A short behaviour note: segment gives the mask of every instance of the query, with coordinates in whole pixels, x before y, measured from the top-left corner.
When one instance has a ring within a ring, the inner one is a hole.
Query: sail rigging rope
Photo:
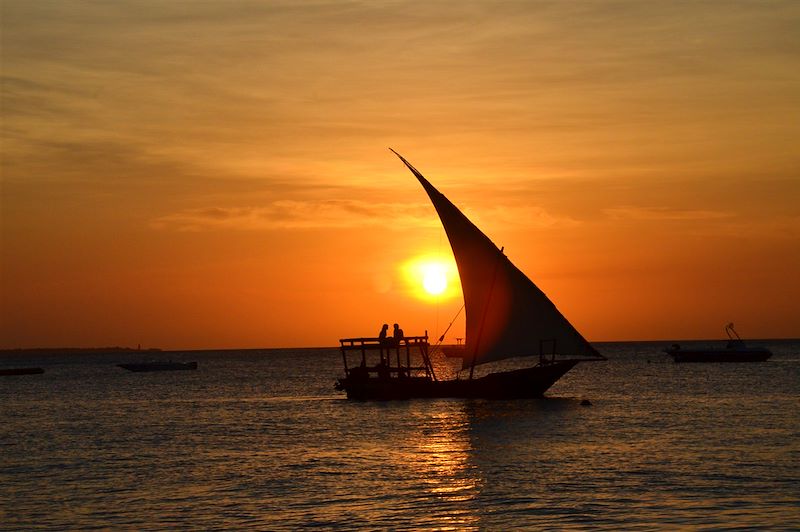
[[[450,329],[458,317],[465,307],[465,303],[463,303],[461,307],[455,315],[445,330],[439,338],[437,343],[433,346],[432,352],[438,349],[441,345],[447,333]],[[460,374],[460,369],[456,374]]]
[[[445,337],[445,336],[452,326],[453,324],[460,314],[465,307],[465,303],[464,303],[453,318],[445,330],[439,338],[437,345],[436,343],[437,348],[443,341]]]

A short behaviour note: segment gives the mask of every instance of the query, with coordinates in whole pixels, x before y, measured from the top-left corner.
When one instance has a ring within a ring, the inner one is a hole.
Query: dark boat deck
[[[377,338],[353,338],[340,340],[345,371],[345,377],[337,381],[336,388],[345,391],[349,399],[364,400],[388,400],[422,398],[473,398],[506,399],[541,397],[553,384],[582,359],[567,359],[563,360],[543,359],[536,366],[505,372],[492,373],[480,378],[440,380],[436,377],[428,355],[429,346],[427,336],[405,338],[399,345],[388,342],[381,343]],[[348,354],[356,351],[360,356],[360,364],[353,366],[348,365]],[[412,365],[412,352],[423,361],[421,366]],[[377,363],[368,365],[368,355],[377,359]]]

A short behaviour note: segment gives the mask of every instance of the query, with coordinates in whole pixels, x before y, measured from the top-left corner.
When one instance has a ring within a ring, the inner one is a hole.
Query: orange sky
[[[387,148],[395,147],[490,236],[589,340],[718,338],[729,320],[746,337],[799,337],[800,326],[800,4],[796,2],[295,2],[37,2],[6,0],[2,4],[2,202],[0,347],[140,345],[167,348],[208,348],[336,345],[339,337],[377,334],[381,322],[400,322],[407,334],[440,333],[459,309],[461,296],[421,299],[403,275],[403,264],[420,255],[451,257],[446,238],[422,188]],[[464,334],[461,319],[450,338]]]

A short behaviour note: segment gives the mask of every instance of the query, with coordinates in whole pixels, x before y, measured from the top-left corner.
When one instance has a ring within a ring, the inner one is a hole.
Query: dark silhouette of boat
[[[22,368],[0,368],[0,376],[28,375],[33,374],[43,374],[45,369],[38,367],[24,367]]]
[[[763,347],[747,346],[734,329],[733,322],[724,327],[729,340],[724,347],[696,347],[682,348],[679,344],[675,344],[663,351],[672,356],[676,363],[721,362],[758,362],[768,360],[772,355],[770,350]]]
[[[346,391],[348,398],[363,400],[444,397],[484,398],[517,398],[540,397],[560,378],[581,361],[606,360],[580,334],[538,287],[506,257],[504,253],[453,204],[404,158],[392,150],[418,179],[435,207],[449,240],[457,265],[463,291],[466,316],[466,339],[463,347],[447,350],[447,355],[462,358],[462,369],[469,368],[469,378],[439,380],[430,361],[428,336],[406,337],[397,344],[382,342],[377,338],[346,338],[340,340],[345,376],[336,383],[337,389]],[[517,357],[538,357],[538,363],[527,368],[490,373],[482,377],[474,377],[474,366]],[[347,358],[360,353],[360,364],[351,367]],[[371,365],[367,359],[377,355],[377,364]],[[412,356],[422,363],[412,366]],[[560,354],[571,358],[556,358]]]
[[[173,371],[184,370],[197,370],[197,362],[154,361],[156,362],[124,363],[117,366],[133,372]]]

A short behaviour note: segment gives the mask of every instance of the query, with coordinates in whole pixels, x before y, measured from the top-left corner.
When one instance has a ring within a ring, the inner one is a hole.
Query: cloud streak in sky
[[[279,200],[262,207],[213,207],[189,209],[159,217],[151,221],[151,227],[160,230],[188,231],[231,230],[304,230],[366,228],[384,228],[388,230],[405,230],[417,228],[441,228],[440,223],[430,205],[419,203],[375,203],[353,200],[308,201],[302,200]],[[540,228],[558,225],[573,226],[579,223],[575,219],[553,216],[540,207],[497,206],[490,210],[482,212],[480,217],[491,220],[494,227],[500,225],[521,228]]]
[[[737,215],[731,212],[710,210],[691,210],[666,207],[648,207],[623,206],[605,209],[605,213],[612,220],[658,221],[689,221],[716,220],[735,217]]]
[[[432,226],[433,221],[418,214],[424,211],[420,205],[377,204],[350,200],[335,200],[318,202],[291,200],[279,200],[262,207],[214,207],[190,209],[163,216],[153,220],[151,224],[152,228],[183,231],[228,230],[279,230],[340,229],[360,227],[376,227],[391,223],[390,228],[402,228]]]

